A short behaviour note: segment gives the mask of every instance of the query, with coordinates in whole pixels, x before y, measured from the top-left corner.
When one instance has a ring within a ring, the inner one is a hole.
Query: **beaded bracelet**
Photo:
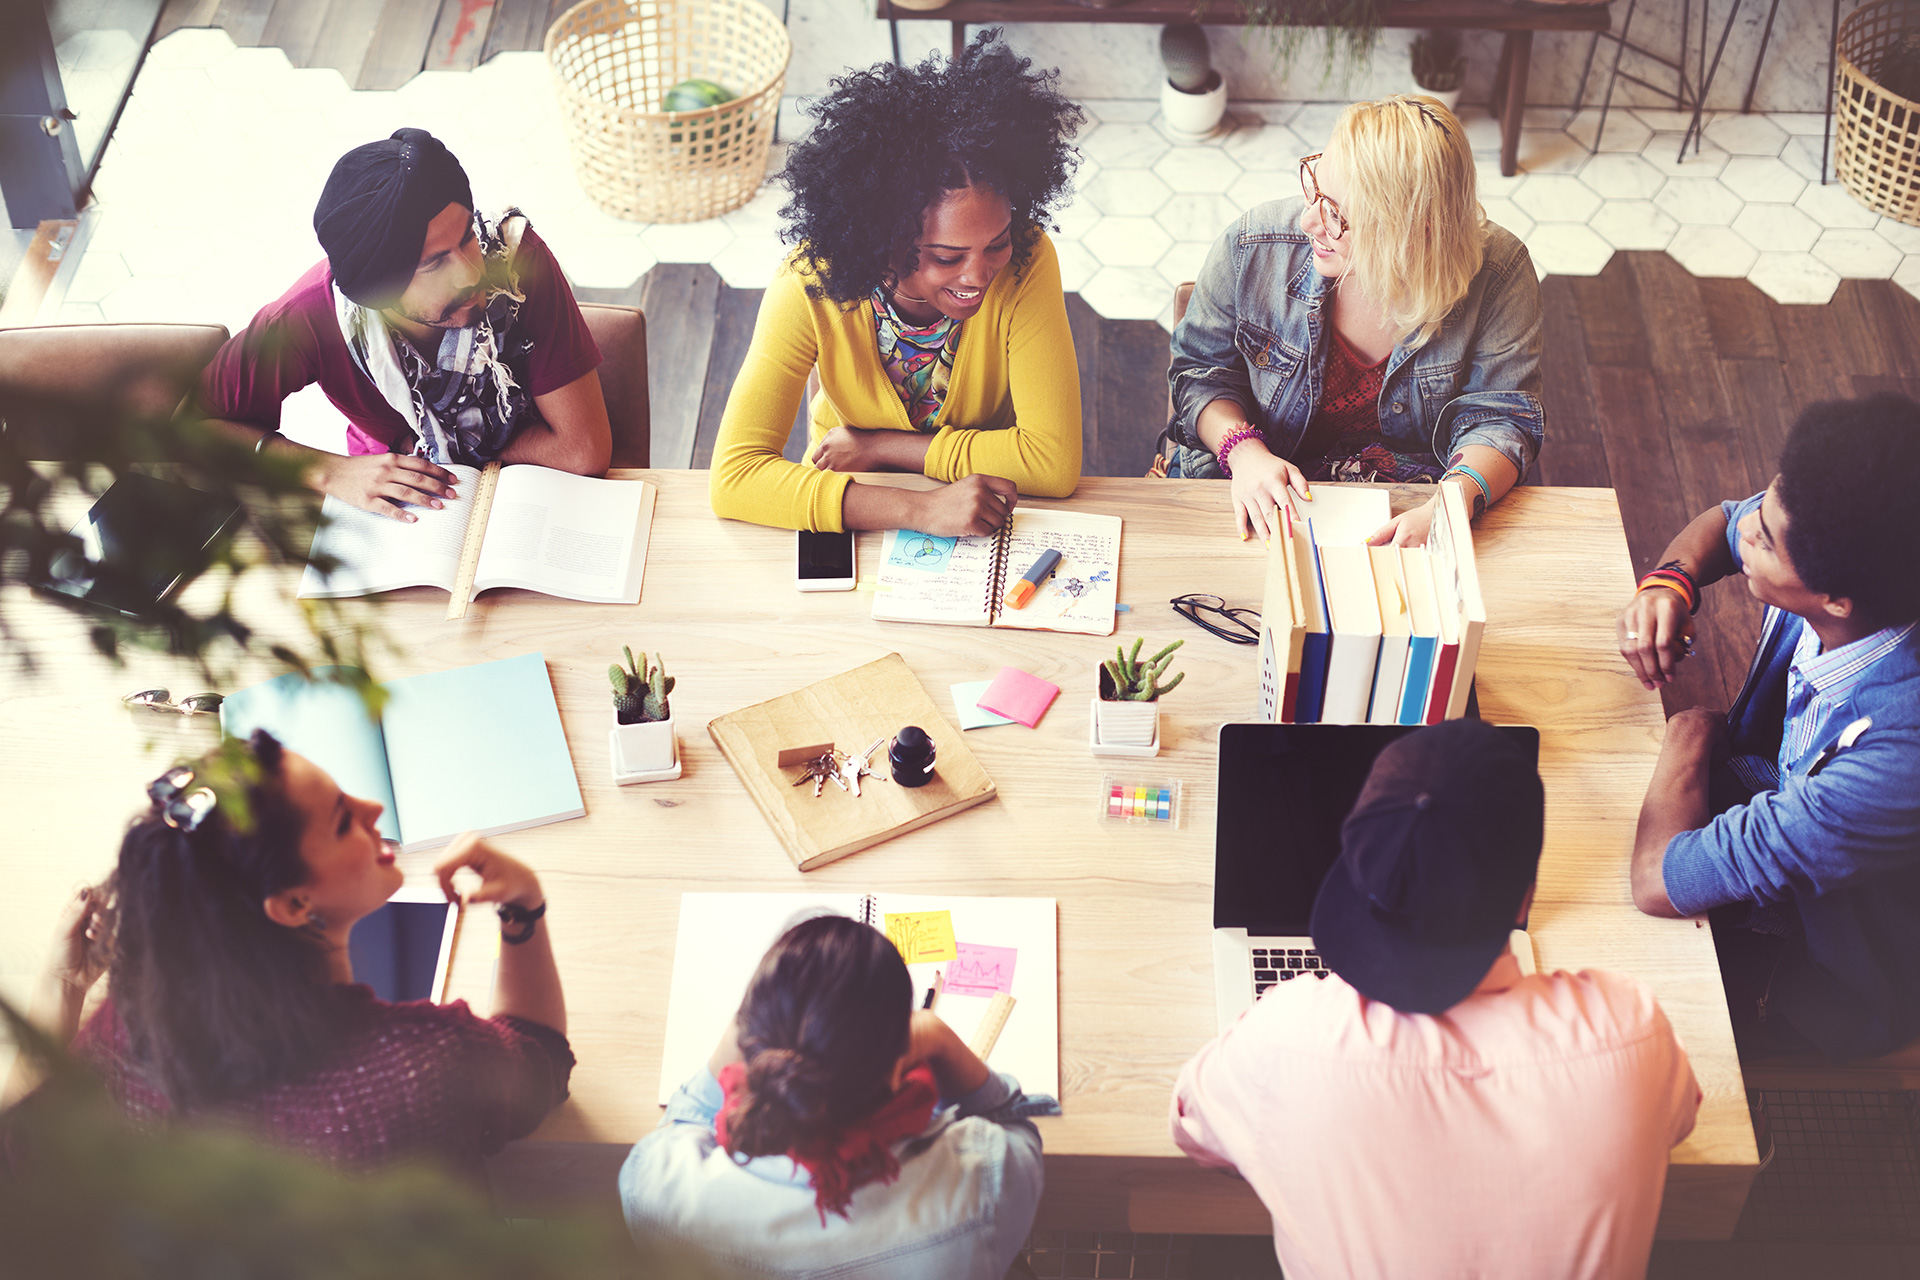
[[[1442,476],[1442,480],[1459,475],[1463,475],[1471,479],[1480,490],[1485,503],[1491,505],[1493,498],[1490,485],[1478,471],[1463,463],[1453,463]]]
[[[1232,473],[1228,458],[1234,448],[1251,439],[1264,439],[1264,434],[1260,429],[1249,423],[1243,422],[1222,438],[1216,451],[1216,457],[1224,476],[1231,479]]]

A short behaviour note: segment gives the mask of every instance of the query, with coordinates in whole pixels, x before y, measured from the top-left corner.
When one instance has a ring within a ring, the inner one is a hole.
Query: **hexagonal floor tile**
[[[1858,229],[1827,229],[1811,249],[1814,256],[1845,278],[1880,279],[1890,278],[1901,265],[1905,256],[1874,231]]]
[[[1571,174],[1577,172],[1589,159],[1589,151],[1585,145],[1559,129],[1523,129],[1517,157],[1518,170],[1530,175],[1547,174]]]
[[[1170,287],[1196,280],[1208,253],[1212,247],[1210,242],[1185,241],[1175,243],[1155,266]]]
[[[1882,238],[1907,255],[1920,255],[1920,227],[1902,223],[1890,217],[1883,216],[1879,220],[1875,228]]]
[[[1722,183],[1749,202],[1780,203],[1791,204],[1800,197],[1806,186],[1806,180],[1776,157],[1735,156],[1728,161],[1720,176]]]
[[[1762,253],[1746,276],[1752,283],[1778,303],[1824,304],[1830,301],[1840,281],[1840,275],[1808,253]]]
[[[1081,193],[1082,198],[1102,213],[1111,216],[1149,216],[1163,206],[1172,193],[1168,185],[1151,171],[1104,169]]]
[[[1154,216],[1156,220],[1175,241],[1191,241],[1210,242],[1217,238],[1241,216],[1242,209],[1225,195],[1205,194],[1174,195]]]
[[[777,241],[763,236],[745,236],[737,238],[713,257],[710,264],[730,287],[738,289],[765,288],[769,286],[783,261],[791,249]]]
[[[1808,215],[1825,227],[1871,229],[1880,221],[1880,215],[1862,205],[1842,186],[1836,183],[1823,186],[1810,182],[1795,203],[1795,207]]]
[[[1134,124],[1103,124],[1079,144],[1083,152],[1101,165],[1103,170],[1149,168],[1170,150],[1170,145],[1162,135],[1146,123]]]
[[[1087,99],[1079,103],[1095,120],[1104,123],[1148,123],[1158,110],[1157,101],[1150,99]]]
[[[1697,277],[1734,278],[1744,277],[1758,258],[1758,250],[1726,226],[1681,226],[1667,247],[1667,253],[1691,274]]]
[[[1579,179],[1603,197],[1618,200],[1649,200],[1666,180],[1666,176],[1636,153],[1632,154],[1598,154],[1586,163],[1579,172]]]
[[[789,194],[783,187],[767,184],[745,204],[723,215],[722,220],[738,236],[776,237],[782,224],[778,214],[779,208],[789,199]]]
[[[725,223],[715,218],[697,222],[677,224],[655,224],[647,227],[640,237],[655,257],[662,262],[707,263],[734,239],[734,233]]]
[[[1772,204],[1748,204],[1731,224],[1732,229],[1762,252],[1803,253],[1811,249],[1820,236],[1822,227],[1795,207]]]
[[[63,303],[55,313],[52,322],[59,324],[98,324],[106,322],[104,315],[98,303],[68,301]]]
[[[1779,158],[1792,170],[1812,183],[1819,183],[1822,176],[1822,140],[1819,136],[1811,137],[1798,135],[1790,137]],[[1832,160],[1830,152],[1826,160],[1828,180],[1832,180]]]
[[[1658,133],[1673,133],[1677,135],[1688,130],[1693,118],[1691,111],[1640,107],[1630,108],[1632,114]]]
[[[81,260],[66,291],[65,300],[72,303],[96,303],[131,277],[122,255],[109,251],[95,251],[90,245],[83,253]]]
[[[284,50],[271,46],[235,48],[230,54],[208,65],[206,69],[210,78],[217,87],[251,89],[271,86],[277,89],[284,78],[293,68]]]
[[[1742,211],[1745,202],[1714,178],[1669,178],[1653,198],[1653,203],[1681,224],[1715,225],[1726,226]]]
[[[1629,111],[1615,108],[1607,112],[1605,133],[1599,145],[1595,146],[1595,135],[1599,127],[1599,109],[1590,108],[1575,115],[1563,128],[1566,133],[1584,146],[1601,153],[1622,152],[1638,153],[1652,138],[1653,130]]]
[[[1167,308],[1172,290],[1164,277],[1156,270],[1148,268],[1108,266],[1099,271],[1079,291],[1082,298],[1097,314],[1110,319],[1154,319]]]
[[[1606,202],[1588,223],[1589,227],[1617,249],[1655,251],[1665,249],[1680,225],[1649,200],[1613,201]]]
[[[1907,291],[1920,301],[1920,254],[1909,254],[1892,278],[1894,283]]]
[[[623,235],[596,234],[569,238],[555,247],[556,257],[567,264],[567,276],[584,288],[625,288],[646,273],[659,261],[712,261],[732,243],[731,238],[698,259],[663,257],[656,253],[646,235],[631,233]],[[704,224],[683,224],[689,227],[709,226]]]
[[[1586,225],[1562,224],[1539,226],[1527,241],[1527,247],[1536,265],[1543,274],[1590,276],[1599,274],[1613,254],[1613,248]]]
[[[1665,176],[1706,178],[1717,177],[1731,156],[1717,146],[1689,141],[1683,155],[1680,150],[1683,132],[1662,132],[1655,135],[1641,152],[1642,158]]]
[[[1512,201],[1497,197],[1482,199],[1481,205],[1489,221],[1498,224],[1524,241],[1534,232],[1535,222]]]
[[[1077,240],[1101,221],[1102,213],[1087,199],[1083,197],[1074,200],[1053,212],[1051,218],[1053,234],[1058,238]]]
[[[1603,200],[1590,187],[1571,175],[1530,175],[1527,181],[1513,197],[1516,204],[1538,222],[1571,223],[1585,223],[1599,208]]]
[[[1172,244],[1172,239],[1153,219],[1144,217],[1106,217],[1081,239],[1081,243],[1105,267],[1151,267]]]
[[[1100,268],[1099,262],[1078,241],[1054,240],[1054,247],[1058,258],[1063,292],[1079,292]]]
[[[232,53],[236,47],[225,31],[217,27],[180,28],[149,48],[144,66],[158,68],[206,67]]]
[[[1241,174],[1241,168],[1220,148],[1187,145],[1175,147],[1155,164],[1152,171],[1176,193],[1224,193]]]
[[[1300,158],[1312,150],[1293,130],[1283,125],[1266,124],[1236,129],[1224,144],[1223,149],[1243,170],[1294,172]]]
[[[1300,195],[1299,181],[1294,174],[1282,171],[1245,172],[1226,192],[1227,198],[1243,211],[1273,200]]]
[[[1785,145],[1789,136],[1786,131],[1763,115],[1726,114],[1717,117],[1705,127],[1705,137],[1732,155],[1778,157]]]

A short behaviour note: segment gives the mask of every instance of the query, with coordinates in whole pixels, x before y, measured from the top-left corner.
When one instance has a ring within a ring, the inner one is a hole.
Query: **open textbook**
[[[222,732],[243,739],[260,727],[328,772],[347,794],[380,801],[385,807],[377,828],[406,852],[442,846],[467,829],[494,835],[583,815],[585,811],[543,655],[535,651],[492,662],[415,675],[385,682],[386,702],[379,721],[370,720],[360,694],[345,685],[289,673],[227,696],[220,710]]]
[[[906,530],[888,531],[883,542],[873,610],[875,619],[1108,635],[1114,633],[1122,522],[1120,517],[1055,509],[1017,508],[1007,527],[993,536],[943,537]],[[1062,558],[1023,608],[1007,608],[1002,601],[1009,583],[1018,582],[1045,550],[1058,550]]]
[[[338,562],[330,575],[308,564],[298,594],[302,597],[332,598],[364,595],[413,586],[432,586],[453,592],[473,522],[482,528],[473,592],[509,586],[585,602],[634,604],[639,600],[656,489],[645,481],[597,479],[528,464],[501,467],[489,501],[475,502],[482,489],[480,469],[454,464],[456,497],[442,508],[410,507],[418,521],[407,523],[354,508],[330,496],[323,502],[322,523],[312,543],[312,556]]]
[[[902,949],[913,983],[917,1009],[938,972],[946,984],[933,1009],[965,1041],[970,1041],[998,991],[1011,995],[1016,1003],[987,1059],[990,1067],[1014,1075],[1026,1093],[1059,1095],[1057,912],[1055,899],[882,893],[688,893],[682,895],[658,1096],[661,1105],[706,1063],[731,1021],[766,950],[792,925],[819,915],[841,914],[884,930]]]

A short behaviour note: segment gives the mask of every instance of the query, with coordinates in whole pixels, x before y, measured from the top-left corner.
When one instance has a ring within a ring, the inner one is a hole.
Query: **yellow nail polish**
[[[1247,541],[1249,538],[1249,534],[1244,532],[1240,535],[1243,542]]]

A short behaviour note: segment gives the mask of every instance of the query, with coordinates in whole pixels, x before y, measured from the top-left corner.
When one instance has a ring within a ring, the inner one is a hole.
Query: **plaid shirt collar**
[[[1906,640],[1916,627],[1914,622],[1902,626],[1885,628],[1828,652],[1819,652],[1820,640],[1811,625],[1804,625],[1791,662],[1792,670],[1825,700],[1836,700],[1845,695],[1874,664]]]

